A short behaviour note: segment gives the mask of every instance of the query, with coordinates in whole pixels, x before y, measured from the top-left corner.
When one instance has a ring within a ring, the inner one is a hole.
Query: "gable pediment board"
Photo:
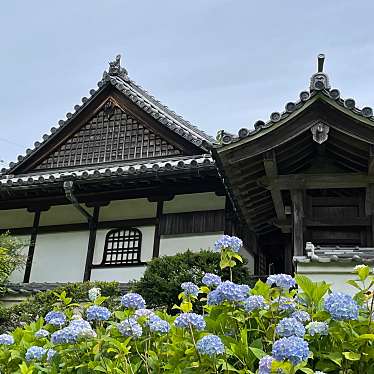
[[[45,134],[42,141],[34,143],[34,149],[28,149],[25,156],[19,155],[17,163],[10,163],[9,169],[2,169],[2,175],[10,175],[28,172],[49,154],[60,146],[76,131],[98,113],[102,106],[109,97],[114,98],[121,109],[129,112],[144,124],[164,137],[182,152],[187,155],[202,154],[208,152],[214,139],[163,105],[146,91],[128,78],[127,74],[122,74],[125,70],[119,65],[120,59],[118,55],[116,61],[110,64],[109,73],[104,72],[103,79],[98,82],[98,90],[90,90],[90,98],[82,97],[82,105],[76,105],[73,113],[66,113],[67,121],[61,120],[58,126],[52,128],[50,135]]]
[[[229,159],[230,164],[236,164],[246,159],[254,157],[262,153],[290,142],[295,138],[299,137],[303,133],[309,137],[311,142],[313,141],[312,127],[320,123],[325,125],[356,140],[369,144],[374,144],[374,125],[364,125],[358,120],[346,115],[346,113],[336,110],[324,101],[316,101],[313,105],[288,121],[281,126],[276,127],[270,132],[245,143],[234,143],[232,148],[217,148],[217,155],[226,154],[225,158]]]

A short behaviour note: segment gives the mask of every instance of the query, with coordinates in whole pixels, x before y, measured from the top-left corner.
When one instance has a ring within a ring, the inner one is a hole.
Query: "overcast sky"
[[[27,1],[14,0],[1,3],[0,14],[1,79],[0,102],[0,158],[9,163],[21,154],[69,112],[96,85],[108,63],[119,52],[131,78],[144,87],[165,104],[213,136],[220,128],[235,132],[242,127],[250,127],[258,119],[268,120],[271,111],[281,111],[287,101],[296,100],[300,91],[308,87],[309,78],[316,69],[316,55],[321,52],[326,54],[325,70],[329,74],[332,87],[339,88],[343,97],[354,97],[359,106],[374,106],[374,1],[313,1],[183,0],[155,1],[99,0]]]

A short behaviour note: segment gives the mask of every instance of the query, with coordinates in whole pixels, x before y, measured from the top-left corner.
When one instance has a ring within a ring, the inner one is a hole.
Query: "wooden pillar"
[[[160,200],[158,201],[157,201],[156,222],[155,228],[154,237],[153,251],[152,258],[156,258],[159,257],[160,241],[160,226],[162,218],[164,201]]]
[[[291,190],[292,207],[293,207],[292,211],[293,225],[293,254],[296,256],[302,256],[304,253],[304,210],[303,202],[304,196],[303,190]]]
[[[292,241],[290,235],[285,235],[284,240],[284,269],[286,274],[293,274],[293,268],[292,249]]]
[[[369,184],[367,188],[366,187],[365,206],[365,211],[366,215],[370,217],[371,221],[370,230],[370,234],[368,239],[369,241],[369,245],[374,246],[374,184]],[[369,145],[368,171],[368,176],[374,175],[374,145]]]
[[[86,259],[84,275],[83,281],[89,281],[91,276],[92,263],[93,261],[95,246],[98,221],[99,218],[100,206],[95,206],[94,209],[92,219],[90,219],[89,224],[89,236],[87,252]]]
[[[31,271],[33,260],[35,250],[35,246],[37,238],[39,226],[41,212],[38,208],[34,210],[34,215],[33,226],[31,231],[31,235],[28,253],[25,270],[23,282],[25,283],[29,283],[30,279]]]
[[[226,235],[230,235],[230,236],[234,234],[233,225],[234,221],[233,223],[234,214],[231,201],[230,201],[229,197],[226,196],[225,207],[225,214],[224,233]]]

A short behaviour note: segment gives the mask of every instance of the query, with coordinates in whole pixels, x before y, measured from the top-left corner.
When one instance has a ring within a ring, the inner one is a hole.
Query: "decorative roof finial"
[[[323,71],[325,56],[324,54],[319,54],[318,57],[318,64],[317,73],[313,74],[311,78],[310,89],[312,91],[316,90],[319,91],[325,89],[329,90],[331,88],[329,83],[329,79],[327,75]]]
[[[129,79],[127,70],[123,67],[121,65],[121,55],[117,55],[114,61],[109,62],[109,67],[108,72],[104,70],[103,79],[103,80],[107,79],[108,76],[117,77],[121,78],[126,81],[130,80]]]
[[[323,68],[324,64],[325,56],[324,54],[319,54],[318,57],[318,70],[316,71],[321,72],[323,72]]]

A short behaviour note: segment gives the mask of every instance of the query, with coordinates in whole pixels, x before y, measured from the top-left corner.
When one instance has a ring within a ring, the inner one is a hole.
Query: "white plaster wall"
[[[141,265],[140,266],[122,267],[108,268],[92,269],[91,276],[91,281],[116,281],[126,283],[132,280],[137,280],[141,278],[147,266]]]
[[[31,273],[30,282],[71,282],[82,281],[83,279],[88,242],[89,231],[83,231],[59,233],[39,233],[37,237]]]
[[[40,221],[39,226],[54,225],[66,224],[81,223],[87,223],[87,219],[72,205],[71,204],[67,205],[63,205],[55,206],[51,207],[48,211],[41,211]],[[92,208],[85,207],[86,210],[92,213]]]
[[[27,227],[32,227],[34,218],[34,213],[28,212],[27,209],[15,209],[11,210],[1,210],[0,215],[0,229],[12,228]]]
[[[99,221],[125,220],[127,219],[150,218],[154,218],[156,215],[157,203],[153,203],[149,202],[145,197],[140,199],[136,199],[120,200],[113,201],[107,206],[100,208],[100,212]]]
[[[347,284],[346,282],[351,279],[356,279],[356,277],[353,273],[353,269],[355,265],[336,264],[318,264],[312,263],[314,264],[297,264],[297,273],[305,275],[309,277],[313,282],[317,282],[324,281],[331,284],[334,291],[341,292],[353,295],[358,291],[354,287]]]
[[[18,235],[17,238],[18,239],[24,243],[24,245],[22,249],[22,254],[24,257],[24,261],[25,259],[24,265],[20,268],[14,271],[11,275],[9,279],[9,282],[14,283],[22,283],[23,281],[26,262],[29,246],[30,240],[30,236],[28,235]]]
[[[141,226],[137,227],[142,233],[141,261],[144,262],[148,261],[152,259],[154,238],[155,226]],[[98,229],[97,232],[94,255],[93,264],[97,265],[102,263],[106,234],[112,229]],[[105,270],[115,273],[114,268]]]
[[[251,274],[254,274],[254,267],[255,263],[253,255],[252,255],[248,252],[244,250],[243,249],[240,253],[242,257],[247,259],[248,261],[247,265],[246,266],[249,270]]]
[[[213,249],[214,243],[222,234],[222,232],[218,232],[216,233],[188,234],[175,235],[167,236],[161,236],[160,245],[160,256],[166,256],[172,255],[190,250],[196,252],[202,249],[206,250]]]
[[[165,214],[170,213],[176,213],[197,211],[212,210],[217,210],[225,208],[225,197],[216,195],[212,192],[203,193],[189,194],[179,195],[175,196],[173,200],[165,202],[163,211]]]

